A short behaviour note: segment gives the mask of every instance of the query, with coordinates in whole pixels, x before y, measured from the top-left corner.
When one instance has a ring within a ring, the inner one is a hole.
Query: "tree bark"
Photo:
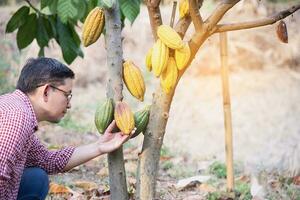
[[[109,68],[109,78],[107,86],[107,97],[114,99],[115,102],[123,99],[122,91],[123,87],[122,76],[122,62],[123,54],[122,50],[121,33],[121,23],[119,9],[118,1],[115,1],[115,7],[111,9],[105,11],[106,40],[107,48],[107,64]],[[108,154],[109,179],[110,185],[110,200],[128,200],[129,198],[127,190],[126,176],[124,164],[123,151],[122,147],[118,148],[120,149]]]

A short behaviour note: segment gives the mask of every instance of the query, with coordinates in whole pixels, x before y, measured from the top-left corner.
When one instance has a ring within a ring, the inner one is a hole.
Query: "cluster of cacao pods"
[[[191,54],[191,52],[188,44],[183,41],[178,33],[174,29],[167,25],[160,25],[157,30],[157,34],[158,38],[154,45],[148,52],[146,56],[146,66],[148,70],[153,72],[156,77],[160,77],[160,82],[163,89],[167,94],[171,92],[174,88],[177,82],[178,74],[179,70],[183,70],[187,67]]]
[[[97,129],[100,134],[103,134],[111,122],[115,119],[117,127],[125,134],[127,135],[131,134],[132,130],[136,127],[135,131],[131,138],[135,137],[141,133],[145,131],[148,124],[150,112],[150,107],[148,106],[141,110],[134,113],[132,111],[128,104],[120,101],[115,103],[115,107],[112,99],[106,99],[104,102],[98,105],[96,110],[95,117],[94,121]]]
[[[83,26],[82,37],[83,45],[86,47],[92,44],[97,41],[101,34],[103,30],[105,22],[105,17],[103,9],[99,7],[95,7],[94,9],[90,11],[85,20]]]

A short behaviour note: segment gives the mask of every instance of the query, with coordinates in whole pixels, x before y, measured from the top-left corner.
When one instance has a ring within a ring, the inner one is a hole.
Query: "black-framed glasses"
[[[67,92],[59,88],[52,85],[48,85],[51,87],[59,91],[63,92],[63,93],[67,99],[68,103],[71,99],[72,97],[72,92]]]

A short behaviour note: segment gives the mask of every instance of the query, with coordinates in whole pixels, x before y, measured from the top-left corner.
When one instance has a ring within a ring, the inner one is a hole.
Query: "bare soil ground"
[[[266,199],[300,199],[300,193],[298,176],[300,169],[300,124],[300,55],[299,51],[300,43],[299,31],[300,11],[285,19],[289,32],[289,44],[280,43],[275,34],[275,25],[254,29],[228,33],[229,43],[230,86],[233,130],[236,179],[240,186],[250,187],[253,194],[263,193]],[[225,178],[215,178],[218,174],[208,170],[213,162],[225,163],[224,127],[221,79],[219,72],[219,35],[214,35],[201,47],[192,65],[183,77],[176,90],[165,135],[157,187],[159,199],[219,199],[223,197],[210,195],[213,191],[225,190],[226,182]],[[84,49],[85,57],[76,59],[71,68],[77,73],[71,110],[59,126],[45,123],[41,125],[38,134],[49,148],[55,149],[64,146],[85,144],[97,140],[97,135],[93,120],[95,108],[98,102],[105,97],[105,91],[107,74],[106,57],[104,38],[102,36],[97,43]],[[108,199],[108,177],[106,155],[87,163],[67,173],[50,177],[53,183],[68,186],[70,195],[66,192],[60,195],[55,194],[49,195],[49,199]],[[147,86],[145,102],[139,103],[124,89],[125,100],[136,110],[151,103],[152,95],[159,83],[144,67],[144,58],[153,41],[146,10],[143,6],[140,16],[132,26],[128,25],[123,31],[124,39],[124,59],[131,59],[142,68]],[[5,23],[9,17],[9,11],[15,8],[0,8],[0,24],[1,46],[8,48],[8,58],[19,57],[15,62],[12,58],[10,64],[18,71],[27,58],[36,56],[38,52],[36,44],[32,45],[20,53],[16,51],[15,35],[4,35]],[[128,186],[133,194],[138,155],[142,145],[143,136],[141,135],[124,146]],[[288,6],[286,5],[267,8],[263,6],[255,9],[248,5],[241,10],[238,6],[225,16],[224,22],[233,22],[260,18]],[[180,189],[176,186],[181,179],[200,175],[212,176],[210,181],[201,184],[194,182],[190,185]],[[61,60],[61,53],[53,41],[45,54]],[[164,23],[169,23],[171,6],[164,6],[162,10]],[[211,11],[214,4],[205,4],[204,19]],[[193,32],[192,26],[183,40],[188,40]],[[244,195],[235,199],[248,199]]]

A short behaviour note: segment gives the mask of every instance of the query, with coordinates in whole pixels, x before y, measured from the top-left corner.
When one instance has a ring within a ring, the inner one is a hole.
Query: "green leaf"
[[[138,15],[140,11],[140,4],[138,0],[130,0],[132,1],[124,0],[120,0],[120,6],[121,10],[128,20],[129,20],[132,24]]]
[[[56,22],[56,18],[54,16],[48,17],[48,21],[50,24],[49,30],[47,25],[46,27],[47,29],[47,31],[49,34],[50,38],[55,38],[57,37]]]
[[[87,6],[87,5],[86,1],[80,0],[73,0],[73,2],[75,6],[78,10],[76,18],[79,19],[85,18],[84,17],[86,12]]]
[[[87,5],[87,7],[88,9],[87,8],[88,12],[89,12],[98,5],[98,0],[88,0]]]
[[[6,29],[6,33],[8,33],[12,32],[18,28],[24,23],[26,18],[28,17],[29,11],[30,10],[29,7],[25,6],[24,6],[17,10],[14,14],[10,19],[7,24]]]
[[[97,6],[98,6],[98,0],[87,0],[87,6],[85,12],[84,17],[79,20],[83,23],[84,23],[84,21],[91,10]]]
[[[45,56],[44,51],[44,47],[41,47],[38,54],[38,57],[44,57]]]
[[[57,12],[58,0],[52,0],[51,4],[48,6],[51,13],[53,14],[57,14]]]
[[[35,13],[31,13],[26,19],[25,23],[19,27],[17,34],[17,44],[19,49],[22,49],[26,47],[33,41],[36,36],[37,21],[37,17]]]
[[[53,0],[41,0],[40,6],[41,8],[42,9],[52,4],[53,2]]]
[[[46,19],[45,19],[41,16],[39,16],[38,19],[38,23],[36,36],[37,42],[40,47],[43,47],[48,45],[49,37],[48,32],[46,28],[46,23],[47,23]]]
[[[107,9],[109,9],[113,8],[115,4],[115,0],[100,0],[99,5],[100,3],[101,7],[103,7]]]
[[[77,8],[74,5],[72,0],[58,0],[57,12],[59,17],[60,17],[61,21],[66,24],[68,21],[69,20],[76,20],[76,18],[78,14]],[[79,7],[78,9],[80,9]]]
[[[82,51],[80,47],[81,41],[79,36],[75,30],[73,25],[73,27],[69,26],[70,29],[72,33],[72,38],[73,38],[75,43],[77,47],[77,51],[76,49],[77,55],[80,55],[78,56],[82,57],[84,56]]]
[[[76,40],[74,40],[73,35],[72,29],[66,24],[64,24],[59,20],[57,20],[57,28],[58,38],[58,42],[61,47],[64,60],[69,64],[73,62],[73,61],[77,56],[81,52],[80,47],[77,46]]]

